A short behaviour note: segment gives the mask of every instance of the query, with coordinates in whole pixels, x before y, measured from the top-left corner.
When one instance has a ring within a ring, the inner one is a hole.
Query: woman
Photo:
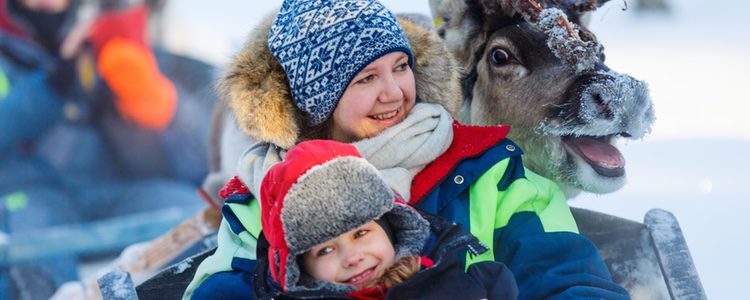
[[[627,299],[627,292],[613,283],[592,242],[579,235],[563,194],[555,184],[523,168],[519,149],[505,137],[509,127],[475,127],[458,124],[449,116],[458,110],[461,94],[456,66],[436,36],[428,30],[406,22],[399,23],[387,9],[374,0],[344,1],[285,1],[276,19],[267,20],[254,34],[235,60],[220,85],[242,129],[258,141],[243,156],[238,165],[239,178],[229,183],[221,193],[226,201],[217,252],[202,263],[184,298],[250,297],[256,242],[260,229],[260,208],[255,195],[259,195],[261,180],[269,168],[283,159],[286,150],[299,141],[310,139],[332,139],[355,144],[364,158],[378,168],[386,182],[408,202],[423,210],[462,224],[490,250],[481,255],[466,255],[466,264],[492,260],[504,262],[517,278],[520,299],[586,296]]]

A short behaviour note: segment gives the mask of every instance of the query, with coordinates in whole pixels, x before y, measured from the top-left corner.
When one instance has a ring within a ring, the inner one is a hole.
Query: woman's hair
[[[406,281],[419,271],[421,267],[419,256],[405,256],[400,259],[392,266],[384,272],[379,281],[379,284],[383,285],[387,289]]]
[[[320,124],[316,125],[309,125],[309,119],[306,113],[300,109],[295,105],[294,107],[298,112],[296,121],[300,130],[297,142],[298,143],[309,140],[325,140],[332,139],[331,135],[331,131],[333,126],[333,116],[330,117]]]

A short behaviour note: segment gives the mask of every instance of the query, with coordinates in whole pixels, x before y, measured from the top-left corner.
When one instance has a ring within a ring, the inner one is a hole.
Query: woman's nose
[[[399,100],[403,99],[403,93],[400,87],[396,78],[392,76],[387,76],[383,78],[383,82],[382,89],[379,95],[378,100],[381,102],[390,102]]]

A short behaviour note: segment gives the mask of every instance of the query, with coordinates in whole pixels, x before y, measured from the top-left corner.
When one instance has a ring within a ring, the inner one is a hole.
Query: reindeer
[[[525,149],[525,166],[562,185],[569,197],[581,191],[608,193],[618,189],[625,184],[625,159],[613,143],[617,138],[641,138],[649,132],[654,119],[654,113],[646,84],[631,77],[609,70],[604,63],[603,49],[591,32],[583,26],[586,13],[601,6],[605,0],[431,0],[430,5],[437,22],[437,30],[464,69],[463,79],[463,104],[460,117],[464,123],[483,125],[508,124],[512,126],[511,138]],[[217,209],[222,203],[216,191],[235,174],[235,166],[244,148],[253,141],[238,128],[230,111],[219,102],[214,111],[211,133],[209,166],[211,173],[203,183],[204,195]],[[183,229],[203,226],[215,228],[217,216],[203,212],[146,247],[144,253],[162,253],[152,260],[151,268],[172,258],[160,249],[190,244],[201,237],[200,231]],[[660,270],[649,269],[621,282],[635,294],[650,295],[652,290],[659,290],[662,296],[666,290],[662,287],[650,287],[652,279],[638,276],[661,276]],[[149,269],[130,266],[130,270]]]
[[[639,139],[648,133],[655,118],[647,86],[644,82],[610,70],[605,64],[603,49],[594,36],[584,25],[587,14],[609,0],[430,0],[431,9],[436,20],[438,32],[465,70],[462,81],[464,98],[460,119],[466,123],[481,125],[507,124],[512,126],[510,137],[525,150],[525,165],[534,171],[560,184],[570,198],[582,190],[595,193],[608,193],[620,189],[626,182],[625,159],[614,144],[620,138]]]

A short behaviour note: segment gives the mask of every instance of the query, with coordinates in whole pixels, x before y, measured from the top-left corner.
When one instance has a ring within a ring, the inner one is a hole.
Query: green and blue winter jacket
[[[411,203],[421,210],[463,225],[490,250],[480,255],[466,254],[465,267],[484,261],[496,261],[505,263],[516,278],[520,299],[564,299],[586,297],[609,299],[629,299],[627,291],[614,283],[603,261],[592,242],[579,233],[563,193],[557,185],[523,167],[521,149],[505,137],[508,127],[486,127],[466,126],[454,123],[454,140],[448,150],[419,173],[413,180]],[[218,233],[218,248],[214,254],[202,262],[184,296],[185,300],[210,290],[211,298],[233,299],[246,294],[237,291],[252,290],[252,277],[255,267],[257,238],[261,232],[259,202],[245,189],[241,188],[227,199],[222,210],[224,218]]]

